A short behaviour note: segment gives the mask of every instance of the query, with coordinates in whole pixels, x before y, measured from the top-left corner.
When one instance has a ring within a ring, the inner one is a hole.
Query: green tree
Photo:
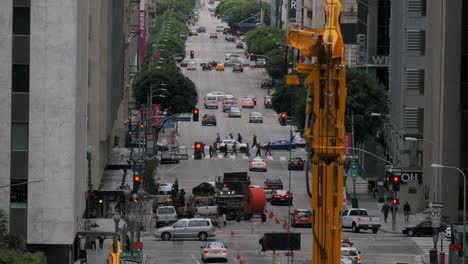
[[[270,8],[268,4],[260,1],[236,0],[223,0],[217,7],[215,10],[216,13],[220,13],[229,17],[228,24],[232,31],[241,30],[245,32],[256,27],[241,27],[238,23],[247,19],[250,19],[246,22],[251,23],[255,23],[257,20],[253,17],[256,13],[259,15],[262,8],[265,13],[264,18],[264,23],[268,25],[270,20],[269,21],[270,13]]]
[[[257,54],[266,55],[282,54],[284,52],[280,47],[286,43],[286,36],[284,31],[275,27],[270,26],[266,26],[248,32],[246,35],[246,42],[250,52],[253,52]]]
[[[134,84],[134,95],[138,104],[146,104],[151,85],[155,85],[159,83],[163,83],[167,85],[163,88],[168,91],[163,91],[156,93],[162,96],[158,98],[153,98],[153,103],[159,102],[168,113],[173,114],[188,112],[192,111],[197,103],[198,97],[195,85],[190,79],[183,75],[173,62],[171,63],[167,62],[158,68],[152,65],[146,65],[138,74]]]
[[[47,260],[44,254],[45,253],[39,252],[33,253],[21,251],[13,249],[0,249],[0,263],[17,264],[47,264]]]
[[[266,65],[266,69],[269,75],[272,79],[276,79],[276,80],[284,78],[285,74],[285,60],[283,55],[275,55],[271,57],[271,60],[268,60]]]

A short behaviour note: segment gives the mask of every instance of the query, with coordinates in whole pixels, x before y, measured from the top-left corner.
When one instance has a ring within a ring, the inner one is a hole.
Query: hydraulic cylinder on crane
[[[308,73],[305,83],[308,89],[306,101],[306,120],[304,138],[311,147],[311,169],[313,224],[313,250],[312,263],[334,264],[340,263],[341,255],[341,238],[342,226],[340,220],[343,206],[344,158],[344,137],[345,133],[344,120],[347,91],[346,84],[346,73],[343,41],[339,25],[339,16],[342,8],[340,0],[326,0],[326,22],[324,28],[300,30],[300,25],[293,24],[288,33],[288,42],[290,46],[300,51],[302,55],[308,58],[311,63],[297,63],[297,69],[298,73]],[[288,84],[298,84],[298,76],[288,76]]]

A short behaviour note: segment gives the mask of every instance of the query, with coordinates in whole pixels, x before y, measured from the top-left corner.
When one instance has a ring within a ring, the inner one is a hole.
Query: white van
[[[211,108],[219,109],[218,108],[218,104],[219,98],[215,95],[208,95],[210,96],[206,96],[205,99],[204,105],[206,109]]]
[[[156,227],[158,228],[162,226],[163,225],[165,225],[173,223],[177,221],[177,213],[174,207],[172,206],[161,206],[157,209],[156,220]]]

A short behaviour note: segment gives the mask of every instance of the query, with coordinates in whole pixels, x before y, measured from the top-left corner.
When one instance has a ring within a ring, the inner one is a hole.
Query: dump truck
[[[247,218],[244,214],[244,193],[248,190],[251,183],[250,177],[248,176],[247,172],[229,172],[231,173],[226,173],[222,176],[218,176],[215,183],[216,192],[216,202],[218,206],[218,211],[220,215],[226,215],[226,220],[233,220],[240,221],[241,218]]]
[[[205,182],[197,186],[192,189],[192,193],[189,204],[191,205],[192,213],[194,216],[201,217],[215,217],[218,213],[218,207],[215,200],[215,188],[213,184]]]

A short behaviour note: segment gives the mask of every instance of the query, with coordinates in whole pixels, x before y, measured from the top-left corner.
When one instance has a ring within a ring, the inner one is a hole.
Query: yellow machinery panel
[[[343,42],[339,24],[339,17],[342,7],[339,0],[326,0],[326,23],[324,28],[312,30],[301,30],[299,25],[293,25],[288,32],[288,42],[290,46],[299,50],[303,56],[310,58],[311,63],[297,64],[297,72],[309,74],[305,82],[308,88],[308,93],[306,101],[306,122],[304,136],[305,140],[310,144],[312,151],[312,169],[311,176],[312,188],[313,230],[313,254],[312,263],[335,264],[340,263],[341,253],[341,219],[344,179],[344,137],[345,133],[344,120],[347,93],[346,84],[346,73]],[[288,80],[295,79],[288,76]]]

